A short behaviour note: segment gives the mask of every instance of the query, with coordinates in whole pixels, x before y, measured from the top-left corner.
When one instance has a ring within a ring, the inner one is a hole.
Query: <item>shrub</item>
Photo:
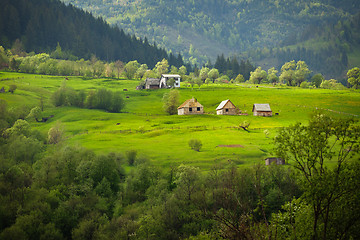
[[[128,164],[131,166],[133,166],[135,162],[137,154],[137,151],[135,150],[129,150],[131,151],[127,151],[126,154],[128,160]]]
[[[32,108],[28,116],[26,117],[29,118],[33,118],[37,121],[40,121],[37,119],[40,119],[41,115],[41,108],[39,107],[35,107],[33,108]]]
[[[50,128],[48,132],[48,143],[51,144],[56,144],[60,142],[63,138],[63,129],[62,125],[58,122],[57,122],[54,127]]]
[[[337,82],[337,80],[331,79],[329,80],[325,80],[321,83],[320,88],[328,89],[341,90],[346,88],[342,85],[343,84]]]
[[[125,104],[125,103],[120,93],[121,92],[114,92],[112,96],[112,102],[110,112],[118,113],[119,112],[124,108]]]
[[[191,139],[188,143],[190,148],[194,150],[199,152],[202,147],[202,142],[200,140],[196,139]]]
[[[305,81],[301,83],[300,86],[302,88],[309,88],[310,87],[310,83]]]
[[[10,85],[9,88],[9,90],[7,90],[13,94],[14,92],[17,88],[17,86],[15,85]]]

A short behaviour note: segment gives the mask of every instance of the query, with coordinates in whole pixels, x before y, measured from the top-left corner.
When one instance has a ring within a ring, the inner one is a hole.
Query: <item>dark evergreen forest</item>
[[[183,65],[183,61],[181,55],[168,54],[165,50],[149,43],[146,38],[142,39],[123,33],[125,32],[117,27],[113,27],[108,24],[101,18],[95,18],[88,12],[78,9],[71,5],[66,5],[57,0],[1,0],[0,5],[0,44],[7,48],[11,48],[17,38],[21,40],[24,50],[28,52],[35,51],[36,53],[54,51],[58,42],[64,51],[69,51],[74,55],[80,58],[88,59],[93,55],[102,60],[109,61],[119,60],[126,62],[133,60],[153,66],[164,58],[169,60],[169,64],[179,67]]]

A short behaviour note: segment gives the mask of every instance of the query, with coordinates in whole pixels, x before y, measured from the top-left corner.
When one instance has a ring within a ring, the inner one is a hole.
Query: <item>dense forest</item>
[[[323,24],[318,26],[314,25],[309,26],[302,32],[294,34],[285,39],[279,47],[271,48],[253,49],[240,56],[254,59],[252,60],[265,67],[274,66],[278,68],[285,62],[293,60],[301,60],[306,61],[311,68],[316,72],[320,72],[329,78],[344,78],[344,70],[353,65],[357,65],[359,57],[360,41],[360,13],[349,19],[330,24]],[[354,61],[348,58],[356,58]]]
[[[179,67],[183,65],[183,61],[181,55],[168,54],[163,48],[159,48],[155,45],[150,44],[146,38],[142,39],[126,34],[117,27],[112,27],[101,18],[95,18],[89,13],[71,6],[67,6],[59,1],[55,0],[4,0],[0,2],[0,44],[7,48],[11,48],[17,39],[19,39],[17,47],[29,52],[52,52],[59,44],[65,52],[68,51],[72,55],[81,58],[89,59],[93,55],[102,60],[109,61],[120,60],[124,62],[135,60],[153,67],[159,61],[165,58],[169,60],[171,64]]]
[[[336,1],[332,0],[304,0],[300,1],[292,0],[270,0],[266,1],[254,0],[218,1],[211,0],[195,1],[190,0],[184,1],[137,1],[67,0],[61,0],[92,12],[96,15],[104,17],[108,22],[120,26],[125,32],[150,39],[157,42],[159,46],[180,53],[193,64],[197,63],[201,65],[210,59],[214,62],[217,55],[231,56],[235,53],[242,54],[252,58],[254,62],[261,64],[265,61],[270,65],[280,67],[285,61],[296,60],[305,60],[315,72],[324,72],[328,70],[332,77],[339,77],[345,72],[346,54],[353,51],[352,46],[358,47],[358,41],[355,45],[350,39],[344,41],[344,37],[348,37],[359,31],[352,28],[352,24],[348,22],[343,24],[360,11],[360,2],[355,0]],[[317,34],[321,35],[310,44],[304,45],[299,44]],[[301,50],[297,50],[297,46],[286,48],[284,47],[298,43]],[[335,64],[338,68],[332,69],[323,65]],[[340,20],[343,29],[337,25]],[[345,35],[339,35],[343,30]],[[344,48],[343,44],[349,45]]]

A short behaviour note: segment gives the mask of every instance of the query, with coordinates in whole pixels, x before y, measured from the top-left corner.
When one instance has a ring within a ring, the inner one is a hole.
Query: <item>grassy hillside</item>
[[[215,164],[222,164],[230,161],[240,166],[247,166],[263,161],[265,157],[272,156],[273,140],[278,128],[290,125],[298,121],[306,123],[309,115],[316,109],[322,109],[329,114],[340,117],[353,116],[358,119],[360,114],[360,96],[359,92],[348,90],[337,91],[333,90],[278,87],[246,85],[204,85],[199,88],[191,88],[183,85],[180,89],[180,103],[192,97],[196,97],[204,106],[206,114],[197,116],[168,116],[162,109],[162,95],[169,90],[153,90],[135,91],[138,80],[90,79],[85,79],[78,77],[69,77],[66,81],[68,86],[78,90],[88,90],[103,87],[113,90],[129,90],[122,92],[127,105],[122,113],[109,113],[99,110],[93,110],[70,107],[53,107],[50,100],[53,92],[65,81],[65,77],[59,77],[0,72],[0,87],[7,89],[12,84],[18,85],[15,93],[0,93],[0,99],[6,100],[10,108],[25,105],[30,108],[38,105],[42,96],[45,100],[45,107],[43,117],[54,115],[47,123],[38,123],[33,120],[29,120],[35,128],[45,134],[58,121],[62,123],[66,133],[66,142],[92,149],[99,153],[117,152],[124,153],[130,150],[137,150],[139,156],[148,158],[155,164],[163,167],[185,163],[200,167],[205,170],[210,169]],[[215,116],[215,109],[220,102],[228,98],[244,112],[248,112],[249,116]],[[255,117],[251,113],[253,103],[270,103],[273,112],[280,114],[271,118]],[[194,138],[200,139],[204,145],[200,152],[195,152],[189,148],[188,141]],[[251,122],[249,132],[239,129],[238,125],[245,120]],[[218,145],[242,145],[235,147],[222,147]],[[264,134],[264,129],[270,130],[269,137]]]

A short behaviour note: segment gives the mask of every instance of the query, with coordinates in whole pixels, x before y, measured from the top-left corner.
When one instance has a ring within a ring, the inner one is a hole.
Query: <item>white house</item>
[[[168,80],[173,79],[175,80],[174,85],[174,87],[179,88],[180,86],[180,84],[181,76],[176,74],[163,74],[161,75],[160,84],[160,88],[166,88],[171,87],[173,86],[168,86]]]

